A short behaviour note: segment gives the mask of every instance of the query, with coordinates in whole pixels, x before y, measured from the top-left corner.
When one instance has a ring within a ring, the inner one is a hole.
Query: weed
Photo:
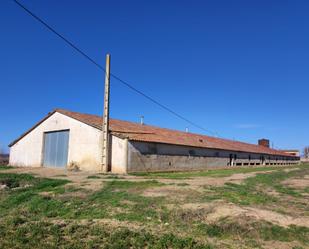
[[[51,191],[60,186],[70,182],[66,180],[54,179],[36,178],[31,175],[27,174],[0,174],[0,182],[6,184],[10,189],[4,194],[0,200],[0,217],[11,211],[17,209],[19,206],[28,207],[34,206],[32,207],[41,208],[35,205],[39,204],[37,199],[41,199],[42,203],[44,203],[43,197],[38,196],[38,193],[45,191]],[[47,206],[50,202],[45,202]],[[23,186],[28,186],[27,188],[23,188]]]
[[[134,182],[126,181],[112,181],[107,183],[103,189],[95,193],[89,197],[89,203],[96,203],[96,205],[88,208],[86,212],[89,216],[96,215],[103,215],[102,210],[106,211],[110,210],[111,213],[113,208],[119,208],[123,209],[123,212],[120,212],[114,216],[119,220],[142,221],[146,221],[148,217],[156,217],[156,212],[155,207],[158,207],[160,203],[160,198],[150,198],[139,195],[138,193],[146,188],[160,186],[163,184],[153,181]],[[135,204],[133,205],[129,205],[124,202],[129,201]],[[152,209],[148,207],[153,207]],[[130,193],[127,191],[130,190]]]
[[[304,188],[303,192],[305,193],[309,193],[309,187],[305,187],[307,188]]]
[[[299,241],[303,243],[309,243],[309,227],[304,227],[292,225],[286,228],[267,222],[262,221],[246,222],[239,222],[227,219],[223,219],[213,224],[198,224],[198,230],[203,233],[211,237],[229,238],[236,236],[244,236],[258,238],[262,239],[266,241],[271,240],[275,240],[279,241],[288,242],[295,240]]]
[[[91,175],[86,178],[90,179],[101,179],[101,177],[96,175]]]
[[[4,165],[0,165],[0,170],[6,170],[11,169],[14,167]]]
[[[71,186],[64,188],[63,185],[69,182],[66,180],[36,178],[30,175],[24,174],[0,174],[0,180],[4,180],[12,186],[19,186],[24,182],[32,185],[31,187],[14,191],[10,191],[4,197],[0,199],[0,216],[10,213],[11,210],[15,210],[21,208],[28,213],[32,214],[36,217],[52,217],[71,218],[75,219],[82,218],[100,218],[115,217],[122,220],[146,221],[148,217],[157,217],[156,207],[160,209],[160,198],[147,198],[138,194],[146,188],[159,186],[163,185],[156,181],[131,182],[127,181],[113,181],[107,182],[101,190],[90,195],[85,199],[69,197],[64,199],[53,196],[70,192],[75,192],[79,190]],[[39,194],[44,191],[52,194],[44,195]],[[135,205],[127,205],[126,200],[134,204]],[[115,208],[119,208],[117,212],[114,211]]]
[[[177,183],[177,186],[189,186],[190,184],[183,182],[185,183]]]
[[[12,248],[85,248],[122,249],[125,248],[171,248],[180,249],[184,248],[191,249],[209,249],[213,248],[211,245],[200,243],[189,237],[180,238],[171,233],[160,236],[153,235],[143,230],[139,231],[132,231],[126,228],[112,228],[100,225],[83,225],[75,223],[54,224],[46,222],[33,222],[21,223],[9,221],[6,222],[0,221],[0,228],[6,227],[6,229],[0,229],[1,248],[5,249]]]
[[[119,177],[118,175],[109,175],[105,178],[108,179],[125,179],[123,177]]]
[[[8,173],[3,173],[5,174],[0,174],[0,184],[5,185],[10,188],[15,188],[28,184],[30,184],[35,181],[35,178],[33,176],[26,174],[20,174],[20,175]]]
[[[277,225],[274,225],[270,223],[266,223],[264,224],[262,223],[258,229],[260,231],[261,237],[265,240],[291,241],[296,240],[306,243],[309,243],[309,228],[307,227],[303,227],[299,226],[291,225],[287,228],[282,227]]]

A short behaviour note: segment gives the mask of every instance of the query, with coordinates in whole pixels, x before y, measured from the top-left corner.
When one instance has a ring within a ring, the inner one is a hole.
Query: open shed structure
[[[264,145],[257,145],[174,130],[114,119],[109,120],[109,160],[108,165],[109,171],[116,173],[163,171],[198,170],[219,167],[253,165],[287,165],[299,163],[300,158],[281,151],[272,149]],[[71,165],[76,165],[80,170],[101,171],[102,139],[102,117],[94,115],[78,113],[60,109],[56,109],[17,139],[10,144],[10,165],[15,166],[48,167],[54,167],[65,168]]]

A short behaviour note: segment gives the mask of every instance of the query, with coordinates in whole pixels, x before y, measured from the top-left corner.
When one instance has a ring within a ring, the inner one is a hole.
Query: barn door
[[[66,167],[67,163],[68,155],[68,151],[69,131],[67,130],[65,131],[45,132],[44,135],[44,151],[43,166],[50,167],[57,167],[62,168]]]

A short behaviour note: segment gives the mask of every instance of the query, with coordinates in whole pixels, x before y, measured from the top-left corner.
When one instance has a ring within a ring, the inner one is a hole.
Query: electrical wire
[[[218,132],[214,132],[210,130],[206,129],[200,125],[196,123],[191,121],[187,118],[161,103],[150,96],[139,90],[129,83],[127,81],[123,80],[119,77],[111,73],[109,75],[133,91],[142,96],[163,109],[193,126],[213,135],[218,136]],[[53,33],[61,39],[67,44],[93,64],[98,68],[106,73],[106,72],[105,68],[88,55],[73,43],[61,34],[35,14],[18,1],[17,0],[13,0],[15,3],[27,13]]]

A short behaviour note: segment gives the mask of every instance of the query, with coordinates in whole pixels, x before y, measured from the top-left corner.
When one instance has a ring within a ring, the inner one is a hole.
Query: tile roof
[[[258,153],[272,155],[290,156],[287,153],[262,146],[242,142],[225,139],[217,138],[209,136],[185,132],[174,130],[136,123],[114,119],[110,119],[110,130],[112,134],[127,138],[133,141],[151,142],[168,144],[181,145],[204,148],[208,148],[243,152]],[[56,111],[85,123],[98,129],[102,129],[102,117],[94,115],[78,113],[56,108]]]
[[[136,141],[160,143],[168,144],[189,146],[203,148],[207,148],[242,152],[246,152],[263,154],[287,156],[294,157],[286,153],[262,146],[247,143],[224,139],[203,135],[174,130],[136,123],[114,119],[110,119],[110,132],[115,135],[124,138],[128,138],[129,140]],[[98,129],[102,129],[102,117],[97,115],[87,114],[60,109],[56,109],[50,113],[29,130],[23,134],[9,145],[9,147],[13,145],[29,133],[48,118],[56,112],[63,114],[93,127]]]

